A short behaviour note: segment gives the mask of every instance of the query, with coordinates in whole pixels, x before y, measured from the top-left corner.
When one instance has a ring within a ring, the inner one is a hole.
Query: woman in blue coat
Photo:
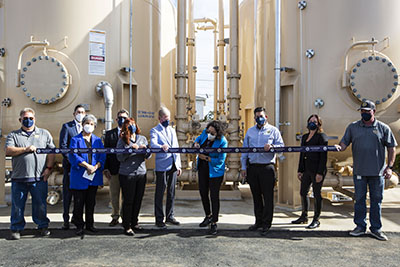
[[[214,235],[217,234],[217,224],[220,204],[219,203],[219,195],[220,187],[222,183],[225,171],[225,165],[226,153],[201,153],[198,157],[198,165],[199,189],[205,214],[205,218],[202,223],[199,224],[200,227],[205,227],[211,223],[210,233]],[[193,146],[200,148],[223,148],[227,147],[227,141],[223,134],[223,128],[221,122],[217,121],[212,121],[207,126],[200,136],[197,137]],[[210,207],[210,201],[209,194],[211,198],[211,210]]]
[[[70,179],[70,186],[74,199],[73,222],[77,228],[76,235],[83,235],[83,227],[86,226],[86,230],[93,232],[97,232],[97,230],[94,226],[94,210],[97,190],[98,186],[103,185],[103,172],[106,155],[102,153],[72,153],[68,155],[71,164]],[[84,117],[82,121],[83,131],[79,134],[71,139],[70,148],[104,148],[103,144],[100,138],[94,135],[93,132],[97,124],[97,118],[90,114]],[[83,210],[85,206],[85,221],[83,221]]]

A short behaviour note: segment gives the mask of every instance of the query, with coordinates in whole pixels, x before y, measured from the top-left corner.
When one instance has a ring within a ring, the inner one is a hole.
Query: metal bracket
[[[227,74],[227,79],[236,79],[234,78],[239,79],[241,78],[241,74]]]
[[[5,98],[1,103],[1,105],[5,107],[9,107],[11,104],[11,99],[9,98]]]
[[[304,0],[298,2],[298,7],[300,10],[304,10],[307,6],[307,2]]]
[[[0,57],[4,57],[5,56],[6,52],[5,48],[0,48]]]
[[[186,78],[187,79],[188,78],[188,74],[186,73],[175,73],[174,76],[175,79],[182,78]]]

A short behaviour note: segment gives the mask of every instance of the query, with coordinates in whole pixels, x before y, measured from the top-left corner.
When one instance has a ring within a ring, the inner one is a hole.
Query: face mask
[[[164,127],[167,127],[169,125],[170,121],[168,120],[166,120],[161,123]]]
[[[216,138],[216,136],[209,133],[208,134],[208,140],[210,141],[214,141]]]
[[[33,126],[34,122],[35,121],[29,118],[24,119],[22,121],[22,125],[26,127],[27,128],[29,128]]]
[[[370,121],[370,120],[372,116],[370,113],[362,113],[361,116],[364,121]]]
[[[134,125],[129,125],[129,127],[128,128],[131,133],[132,134],[136,132],[136,126]]]
[[[309,122],[307,128],[310,130],[316,130],[317,128],[317,124],[314,122]]]
[[[93,132],[94,130],[94,126],[89,124],[85,124],[83,128],[86,133],[88,133],[88,134]]]
[[[266,118],[261,116],[256,118],[256,123],[260,126],[264,125],[266,120]]]
[[[118,117],[118,124],[119,128],[122,128],[123,124],[125,120],[125,118],[123,117]]]
[[[76,121],[81,122],[82,122],[83,119],[85,115],[81,113],[77,114],[75,117]]]

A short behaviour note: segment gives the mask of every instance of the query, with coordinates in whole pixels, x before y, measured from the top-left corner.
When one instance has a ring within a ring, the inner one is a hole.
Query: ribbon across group
[[[269,151],[265,151],[263,147],[238,147],[216,148],[189,148],[185,147],[177,148],[170,148],[165,151],[161,148],[141,148],[137,149],[129,148],[70,148],[66,149],[58,148],[49,149],[41,148],[37,148],[36,153],[39,154],[58,154],[81,153],[95,153],[118,154],[135,153],[139,154],[154,153],[182,153],[186,154],[209,153],[266,153],[301,152],[327,152],[329,151],[334,152],[338,149],[334,146],[287,146],[285,147],[272,147]]]

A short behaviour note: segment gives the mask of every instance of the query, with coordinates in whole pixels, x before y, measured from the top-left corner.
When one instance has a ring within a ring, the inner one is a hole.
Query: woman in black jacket
[[[296,220],[292,221],[293,224],[304,224],[308,223],[307,213],[309,204],[307,195],[312,183],[314,198],[314,217],[312,223],[305,228],[312,229],[317,228],[320,224],[319,219],[321,211],[322,203],[321,189],[323,184],[323,181],[327,171],[326,165],[327,159],[327,152],[301,152],[298,169],[298,178],[301,182],[301,187],[300,192],[302,204],[302,215]],[[319,116],[313,113],[307,120],[309,132],[302,136],[301,146],[326,146],[328,143],[328,138],[322,131],[322,122]]]

